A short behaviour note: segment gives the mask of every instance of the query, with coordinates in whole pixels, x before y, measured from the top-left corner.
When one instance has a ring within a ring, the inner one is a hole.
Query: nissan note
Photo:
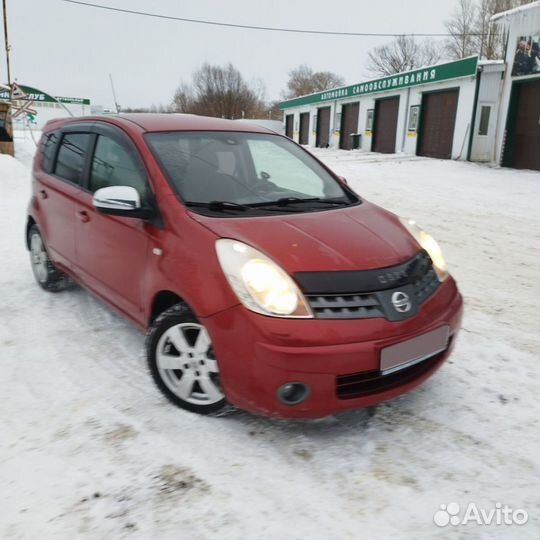
[[[221,414],[235,407],[270,416],[315,418],[388,400],[417,386],[436,371],[450,354],[460,325],[463,301],[435,239],[410,220],[401,218],[365,200],[309,152],[285,136],[252,124],[190,115],[136,114],[53,120],[44,129],[33,166],[33,186],[26,230],[26,243],[37,283],[47,291],[61,291],[72,281],[79,283],[145,332],[148,368],[158,388],[171,402],[187,410],[204,414]]]

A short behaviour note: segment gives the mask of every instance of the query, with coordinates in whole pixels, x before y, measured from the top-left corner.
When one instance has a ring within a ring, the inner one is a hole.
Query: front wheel
[[[194,316],[184,304],[180,303],[173,306],[161,314],[152,325],[148,334],[146,345],[148,365],[154,381],[163,394],[176,405],[191,412],[220,415],[231,409],[226,400],[220,384],[218,364],[213,352],[212,344],[206,328]]]

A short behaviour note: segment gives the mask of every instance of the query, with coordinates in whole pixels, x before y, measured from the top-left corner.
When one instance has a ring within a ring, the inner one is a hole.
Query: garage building
[[[452,62],[444,63],[391,76],[295,98],[282,103],[288,136],[305,145],[388,153],[402,153],[436,158],[498,163],[504,166],[540,170],[540,57],[528,63],[530,72],[524,74],[515,68],[516,56],[524,42],[529,52],[540,50],[540,14],[530,16],[534,12],[540,12],[540,1],[496,16],[508,26],[509,46],[506,60],[481,61],[475,56]],[[522,61],[518,67],[524,69]],[[513,39],[518,45],[512,46]]]
[[[496,162],[513,168],[540,170],[540,3],[538,1],[495,15],[492,20],[497,24],[503,25],[507,31],[506,69],[499,109],[496,145]]]
[[[466,159],[470,148],[469,142],[476,93],[477,75],[482,66],[476,56],[445,63],[296,98],[280,103],[285,115],[286,134],[301,144],[346,149],[357,149],[386,153],[402,152],[441,158]]]

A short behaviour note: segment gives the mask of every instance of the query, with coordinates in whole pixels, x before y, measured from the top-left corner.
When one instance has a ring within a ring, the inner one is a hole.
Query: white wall
[[[471,161],[486,162],[493,162],[495,159],[495,147],[496,131],[498,120],[499,103],[500,103],[502,88],[502,80],[504,75],[505,63],[500,64],[488,64],[481,66],[482,71],[480,77],[480,82],[478,94],[476,115],[473,133],[473,140],[471,150]],[[482,108],[487,106],[490,111],[489,118],[488,129],[485,135],[479,133]]]

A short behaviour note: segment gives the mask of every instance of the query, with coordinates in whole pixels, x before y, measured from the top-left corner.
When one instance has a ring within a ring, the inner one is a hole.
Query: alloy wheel
[[[197,405],[211,405],[225,398],[219,382],[219,373],[216,359],[213,354],[211,341],[206,328],[199,323],[180,323],[169,328],[163,333],[158,342],[156,353],[157,368],[164,383],[176,396],[189,403]]]

